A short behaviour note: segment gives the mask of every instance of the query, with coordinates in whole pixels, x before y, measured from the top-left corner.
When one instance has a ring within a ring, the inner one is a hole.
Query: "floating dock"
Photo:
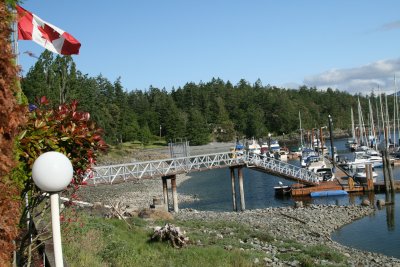
[[[326,191],[330,191],[343,190],[349,193],[360,192],[366,192],[370,191],[381,192],[385,192],[385,186],[383,182],[373,183],[371,180],[369,184],[358,185],[354,182],[350,175],[345,172],[340,168],[336,168],[336,174],[335,172],[336,179],[333,181],[322,182],[318,185],[310,186],[298,183],[291,186],[290,194],[293,196],[309,196],[312,192]],[[395,190],[400,192],[400,181],[395,181]]]

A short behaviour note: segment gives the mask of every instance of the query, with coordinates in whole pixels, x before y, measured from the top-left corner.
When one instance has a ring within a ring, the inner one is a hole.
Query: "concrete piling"
[[[164,201],[164,205],[167,212],[169,211],[168,196],[168,192],[167,177],[162,177],[163,194]]]
[[[179,211],[178,204],[177,188],[176,183],[176,175],[171,175],[167,176],[163,176],[162,178],[163,192],[163,199],[166,209],[166,211],[169,211],[169,207],[168,190],[167,179],[171,180],[172,197],[173,201],[173,208],[174,212],[178,212]]]
[[[245,209],[245,199],[244,195],[243,178],[243,167],[238,167],[238,171],[239,185],[240,198],[241,206],[241,211],[244,211]]]
[[[237,211],[236,195],[235,182],[235,178],[234,167],[230,167],[231,184],[232,192],[232,197],[233,211]]]
[[[177,191],[176,180],[176,176],[174,175],[171,179],[172,194],[173,200],[173,204],[174,212],[178,212],[179,211],[178,206],[178,200]]]

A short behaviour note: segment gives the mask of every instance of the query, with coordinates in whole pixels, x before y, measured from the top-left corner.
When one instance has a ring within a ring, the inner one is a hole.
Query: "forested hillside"
[[[37,98],[46,95],[53,105],[57,105],[61,102],[67,102],[77,99],[81,110],[90,112],[91,116],[105,132],[106,139],[110,144],[138,140],[146,144],[150,139],[164,138],[168,141],[183,138],[189,139],[191,145],[205,144],[209,141],[233,141],[236,136],[261,138],[271,133],[275,135],[288,134],[299,130],[299,111],[301,115],[303,129],[309,129],[327,125],[329,113],[333,118],[335,128],[348,129],[351,123],[350,108],[357,110],[357,99],[359,97],[366,114],[368,110],[368,97],[358,95],[354,96],[342,91],[330,89],[324,91],[304,86],[292,89],[279,88],[269,85],[265,85],[259,80],[253,84],[243,79],[236,84],[216,78],[208,82],[193,83],[189,82],[183,86],[169,91],[151,86],[145,90],[132,90],[132,88],[123,88],[119,79],[112,82],[101,75],[91,77],[78,71],[72,58],[68,56],[54,56],[51,52],[45,51],[22,80],[22,89],[32,104]]]

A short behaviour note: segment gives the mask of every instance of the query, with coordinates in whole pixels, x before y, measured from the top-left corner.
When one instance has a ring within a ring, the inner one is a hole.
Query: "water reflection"
[[[395,230],[395,206],[394,204],[390,204],[390,205],[385,206],[386,212],[386,217],[387,227],[388,231],[394,232]]]
[[[397,225],[400,221],[400,217],[399,206],[387,205],[368,216],[343,227],[331,236],[334,240],[348,246],[370,251],[373,251],[400,258],[400,231]],[[245,168],[243,173],[244,175],[244,181],[245,201],[247,209],[254,209],[271,207],[294,206],[294,201],[303,201],[304,205],[312,204],[327,205],[360,205],[364,200],[368,200],[370,204],[375,206],[378,199],[384,199],[388,202],[395,202],[395,199],[387,201],[385,194],[374,194],[374,192],[362,193],[352,193],[347,196],[337,196],[317,198],[312,198],[308,196],[299,197],[281,196],[275,195],[273,187],[277,185],[280,181],[287,185],[291,185],[293,182],[271,175]],[[191,173],[192,179],[187,180],[178,187],[178,192],[190,195],[197,195],[199,200],[193,203],[180,203],[180,208],[192,208],[200,210],[232,211],[232,202],[231,181],[229,169],[218,169],[212,171]],[[393,170],[393,174],[396,180],[399,180],[400,174],[400,168],[396,166]],[[382,169],[375,169],[380,176],[378,180],[383,181],[383,176]],[[299,164],[299,159],[290,163]],[[396,198],[400,197],[400,194],[395,194]],[[237,192],[236,197],[240,198]],[[334,143],[339,146],[339,142]]]

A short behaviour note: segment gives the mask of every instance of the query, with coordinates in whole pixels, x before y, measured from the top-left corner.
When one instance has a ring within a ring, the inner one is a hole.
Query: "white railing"
[[[158,177],[203,170],[227,167],[236,165],[245,164],[244,157],[232,157],[232,153],[226,152],[228,153],[222,153],[210,154],[186,157],[150,161],[142,162],[138,162],[106,166],[96,166],[87,176],[87,181],[91,181],[94,183],[109,183],[111,184],[117,181],[132,179],[140,179],[145,178]]]
[[[304,168],[297,166],[278,160],[274,158],[266,157],[261,157],[258,155],[254,155],[250,157],[247,157],[247,162],[246,160],[248,166],[254,166],[265,170],[272,173],[278,174],[284,176],[288,178],[299,180],[299,182],[307,182],[313,184],[319,184],[319,179],[317,174]]]
[[[104,166],[97,166],[92,169],[85,180],[94,183],[107,183],[111,184],[116,182],[125,181],[129,179],[139,179],[166,176],[183,173],[227,167],[237,165],[241,165],[254,166],[263,169],[268,172],[274,173],[288,178],[310,183],[318,184],[319,182],[316,174],[305,169],[273,158],[261,157],[257,155],[251,155],[245,154],[241,156],[232,157],[232,152],[221,153],[201,155],[186,157],[150,161]]]

